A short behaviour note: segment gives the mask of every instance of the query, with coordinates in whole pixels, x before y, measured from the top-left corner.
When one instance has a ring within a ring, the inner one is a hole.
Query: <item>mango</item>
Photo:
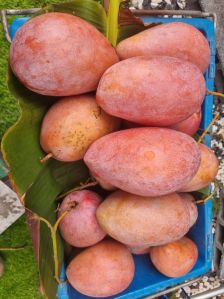
[[[115,187],[134,194],[144,196],[157,196],[171,193],[179,189],[190,181],[196,173],[199,167],[200,161],[200,153],[198,145],[193,138],[183,133],[173,130],[165,128],[136,128],[114,132],[98,139],[88,149],[84,157],[84,161],[92,173],[97,177]]]
[[[214,153],[210,148],[203,144],[199,143],[199,147],[201,154],[201,160],[199,168],[195,175],[190,182],[186,183],[180,190],[182,192],[189,192],[196,191],[203,188],[208,186],[210,183],[214,181],[216,176],[218,172],[219,163],[217,158]]]
[[[162,56],[150,57],[135,57],[121,61],[110,67],[103,75],[98,86],[96,96],[96,100],[99,106],[109,114],[113,115],[132,122],[141,124],[141,125],[166,127],[177,123],[184,120],[200,110],[206,91],[205,80],[200,70],[194,64],[172,57]]]
[[[159,25],[132,36],[120,42],[116,49],[118,54],[121,59],[125,59],[137,56],[149,56],[155,55],[170,56],[182,59],[190,62],[196,65],[204,73],[208,67],[210,60],[210,49],[209,44],[205,36],[196,28],[189,24],[182,22],[173,22]]]
[[[164,245],[150,248],[150,253],[151,260],[156,269],[160,272],[166,276],[171,277],[179,277],[185,275],[192,270],[197,261],[198,255],[198,250],[196,245],[193,241],[186,237],[184,237],[177,241]]]
[[[77,247],[87,247],[96,244],[104,238],[106,234],[102,230],[99,225],[96,218],[96,210],[102,200],[99,195],[92,191],[86,190],[82,190],[80,191],[76,191],[71,193],[65,197],[60,206],[58,216],[59,218],[65,211],[69,211],[63,218],[60,222],[59,226],[60,232],[64,240],[71,245]]]
[[[57,96],[67,96],[80,94],[96,90],[99,80],[106,69],[119,60],[115,50],[104,36],[95,27],[78,17],[70,14],[54,12],[44,14],[31,19],[18,30],[12,42],[10,49],[10,64],[13,71],[17,78],[29,89],[42,95]]]
[[[96,215],[98,222],[101,227],[108,235],[122,243],[126,244],[130,247],[145,248],[152,246],[156,246],[168,243],[179,239],[187,233],[191,226],[190,210],[184,199],[176,193],[171,194],[158,197],[144,197],[138,196],[122,191],[116,191],[111,194],[101,203],[97,209]]]
[[[73,259],[69,264],[66,270],[66,274],[69,282],[76,290],[85,295],[93,297],[104,297],[116,295],[126,289],[132,281],[134,274],[135,267],[133,258],[127,247],[113,240],[104,240],[97,244],[84,250]]]
[[[111,116],[104,112],[97,104],[93,95],[89,94],[62,98],[51,106],[45,115],[41,125],[40,140],[40,144],[46,153],[51,153],[53,157],[58,160],[67,162],[76,161],[82,159],[89,146],[100,137],[116,130],[119,128],[120,122],[117,118]]]

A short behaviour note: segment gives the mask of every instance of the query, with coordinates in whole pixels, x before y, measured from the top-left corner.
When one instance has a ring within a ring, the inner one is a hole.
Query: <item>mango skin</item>
[[[213,181],[214,181],[216,176],[218,172],[219,162],[213,151],[208,147],[206,145],[199,143],[199,147],[201,154],[201,160],[199,168],[195,175],[190,182],[189,182],[180,189],[181,192],[189,192],[196,191],[203,188],[207,186]]]
[[[184,120],[189,117],[195,112],[199,111],[206,93],[205,80],[200,70],[193,64],[173,57],[161,56],[153,57],[135,57],[118,62],[109,68],[103,75],[97,88],[96,99],[99,106],[103,108],[107,113],[142,125],[166,127],[177,123]]]
[[[67,210],[73,206],[75,207],[69,211],[63,218],[60,222],[59,226],[60,232],[64,240],[69,244],[76,247],[87,247],[95,244],[102,240],[105,236],[105,234],[102,230],[97,222],[96,217],[96,210],[100,203],[102,199],[98,194],[92,191],[86,190],[82,190],[78,191],[75,191],[66,196],[63,200],[60,206],[58,216],[59,217]]]
[[[116,295],[126,289],[130,284],[133,278],[135,267],[133,258],[127,247],[113,240],[104,240],[97,244],[84,250],[71,261],[66,270],[66,273],[68,280],[72,286],[82,294],[93,297],[104,297]]]
[[[179,240],[162,246],[154,247],[150,248],[150,253],[151,260],[154,265],[157,269],[160,272],[166,276],[171,277],[179,277],[184,275],[191,271],[197,261],[198,255],[198,251],[197,247],[193,241],[186,237]]]
[[[189,193],[178,193],[185,201],[185,202],[188,206],[189,211],[190,215],[190,223],[192,227],[196,222],[198,217],[198,212],[197,205],[196,205],[194,197]]]
[[[193,114],[188,118],[187,119],[180,122],[169,127],[172,129],[182,132],[191,136],[193,136],[198,130],[200,126],[202,115],[201,109],[199,112],[196,112]]]
[[[80,18],[70,14],[53,12],[55,13],[48,13],[32,18],[18,30],[12,42],[10,50],[10,64],[14,73],[23,84],[29,89],[42,95],[57,96],[67,96],[85,93],[96,90],[99,81],[102,75],[107,68],[118,61],[118,57],[114,49],[103,35],[94,27]]]
[[[60,161],[70,162],[82,159],[89,146],[97,139],[105,135],[118,129],[120,124],[120,120],[111,116],[106,113],[96,104],[95,97],[89,94],[62,98],[52,105],[45,115],[41,126],[40,139],[40,143],[45,152],[52,153],[54,158]]]
[[[197,144],[192,137],[177,131],[165,128],[135,128],[121,131],[109,134],[95,141],[88,149],[84,157],[84,161],[93,174],[114,186],[120,189],[137,195],[146,196],[157,196],[167,194],[174,192],[190,181],[197,171],[200,163],[200,152]]]
[[[173,23],[162,24],[146,30],[122,41],[118,44],[116,49],[119,56],[122,60],[132,57],[139,56],[158,55],[175,57],[184,60],[188,61],[196,65],[204,73],[208,67],[210,60],[210,49],[208,41],[200,31],[191,25],[181,22],[171,22]]]
[[[184,236],[190,228],[190,212],[186,203],[178,194],[174,193],[159,197],[144,197],[138,196],[122,191],[116,191],[111,194],[101,203],[97,209],[96,216],[99,224],[104,231],[113,238],[131,247],[142,247],[140,248],[162,245],[177,240]]]
[[[128,248],[132,254],[137,255],[142,255],[148,253],[149,253],[150,248],[148,247],[144,248],[146,247],[141,248],[143,247],[128,247]]]

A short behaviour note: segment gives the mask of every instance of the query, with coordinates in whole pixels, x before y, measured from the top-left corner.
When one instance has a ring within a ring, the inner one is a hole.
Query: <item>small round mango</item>
[[[92,191],[86,190],[82,190],[73,192],[66,196],[61,205],[60,205],[58,217],[59,217],[66,211],[68,211],[66,215],[62,219],[59,224],[60,232],[64,240],[71,245],[77,247],[87,247],[96,244],[104,238],[106,234],[100,227],[97,221],[96,216],[96,210],[102,200],[99,195]]]
[[[171,277],[179,277],[184,275],[191,271],[197,261],[198,255],[198,250],[196,245],[193,241],[186,237],[184,237],[179,240],[165,245],[150,248],[150,252],[149,253],[153,264],[158,271],[166,276]]]

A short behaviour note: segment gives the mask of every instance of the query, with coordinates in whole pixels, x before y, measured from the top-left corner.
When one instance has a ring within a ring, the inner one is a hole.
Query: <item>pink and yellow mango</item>
[[[189,117],[194,113],[200,110],[206,91],[205,84],[205,80],[201,72],[195,65],[177,58],[162,56],[157,56],[152,58],[142,57],[135,57],[119,62],[108,69],[103,75],[97,89],[96,99],[99,106],[109,114],[140,124],[150,126],[161,126],[166,127],[177,123]]]
[[[190,229],[192,222],[189,206],[186,204],[184,199],[176,193],[169,194],[164,196],[156,197],[144,197],[138,196],[122,191],[115,191],[104,200],[97,209],[96,215],[99,224],[104,231],[113,238],[131,247],[140,248],[146,248],[152,246],[156,246],[168,243],[179,239],[185,235]]]
[[[191,136],[192,136],[198,131],[201,121],[202,114],[201,111],[200,111],[192,114],[191,116],[184,120],[169,127],[172,129],[182,132]]]
[[[191,194],[187,193],[178,193],[180,197],[181,196],[183,198],[185,202],[188,206],[189,211],[190,215],[191,223],[190,225],[192,226],[196,223],[198,216],[198,212],[197,205],[196,205],[194,197]]]
[[[176,191],[191,180],[197,171],[200,163],[200,152],[197,144],[192,137],[174,130],[163,128],[136,128],[115,132],[107,135],[95,141],[85,153],[84,160],[91,172],[99,178],[115,187],[131,193],[143,196],[157,196],[167,194]]]
[[[106,297],[115,295],[126,289],[132,281],[134,274],[135,267],[133,258],[126,246],[113,240],[105,240],[93,246],[88,248],[79,254],[71,261],[66,270],[66,274],[69,282],[76,290],[85,295],[93,297]]]
[[[198,255],[198,250],[196,245],[193,241],[186,237],[184,237],[179,240],[165,245],[150,248],[150,257],[153,264],[157,270],[166,276],[171,277],[179,277],[187,274],[193,268],[197,261]]]
[[[177,57],[177,58],[188,61],[196,65],[204,73],[208,67],[210,60],[210,50],[208,41],[200,31],[191,25],[181,22],[171,22],[173,23],[162,24],[146,30],[124,40],[119,43],[116,49],[118,54],[121,59],[125,59],[137,56],[148,56],[157,55]]]
[[[98,30],[88,23],[80,18],[69,14],[55,12],[53,13],[48,13],[32,18],[24,25],[19,29],[14,38],[10,50],[10,64],[14,73],[25,86],[33,91],[43,95],[56,96],[67,96],[80,94],[96,90],[99,80],[106,69],[119,60],[114,49],[103,35]]]
[[[181,192],[189,192],[196,191],[205,187],[215,180],[215,178],[218,172],[219,163],[217,158],[212,150],[205,145],[200,143],[198,143],[201,154],[201,160],[199,168],[195,175],[190,182],[189,182],[180,189]]]
[[[87,95],[82,95],[62,98],[51,106],[45,115],[41,126],[40,139],[40,143],[45,152],[52,154],[54,159],[67,162],[76,161],[82,159],[89,146],[96,140],[104,135],[119,129],[120,121],[116,118],[111,116],[104,112],[97,104],[93,95]]]

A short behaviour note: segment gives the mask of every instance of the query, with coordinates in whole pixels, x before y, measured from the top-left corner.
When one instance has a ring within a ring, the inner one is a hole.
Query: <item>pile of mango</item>
[[[75,191],[66,196],[59,207],[58,218],[67,210],[60,223],[60,232],[65,241],[75,247],[83,249],[68,264],[66,272],[69,281],[74,288],[83,294],[95,297],[106,297],[120,293],[131,284],[136,270],[132,254],[148,254],[155,268],[164,275],[170,277],[178,277],[186,274],[193,268],[198,258],[198,250],[196,244],[185,236],[197,220],[198,213],[194,198],[190,192],[206,187],[214,180],[218,169],[218,161],[214,154],[206,145],[196,142],[193,136],[199,128],[201,119],[201,108],[206,92],[204,73],[208,68],[210,57],[210,50],[208,42],[202,33],[192,26],[181,22],[161,24],[143,31],[122,41],[114,48],[105,37],[90,24],[78,17],[63,13],[47,13],[31,19],[17,32],[10,49],[10,65],[17,78],[29,89],[42,95],[59,97],[46,113],[41,126],[40,141],[41,146],[48,156],[59,161],[71,162],[83,159],[89,170],[90,174],[108,194],[105,198],[90,190]]]

